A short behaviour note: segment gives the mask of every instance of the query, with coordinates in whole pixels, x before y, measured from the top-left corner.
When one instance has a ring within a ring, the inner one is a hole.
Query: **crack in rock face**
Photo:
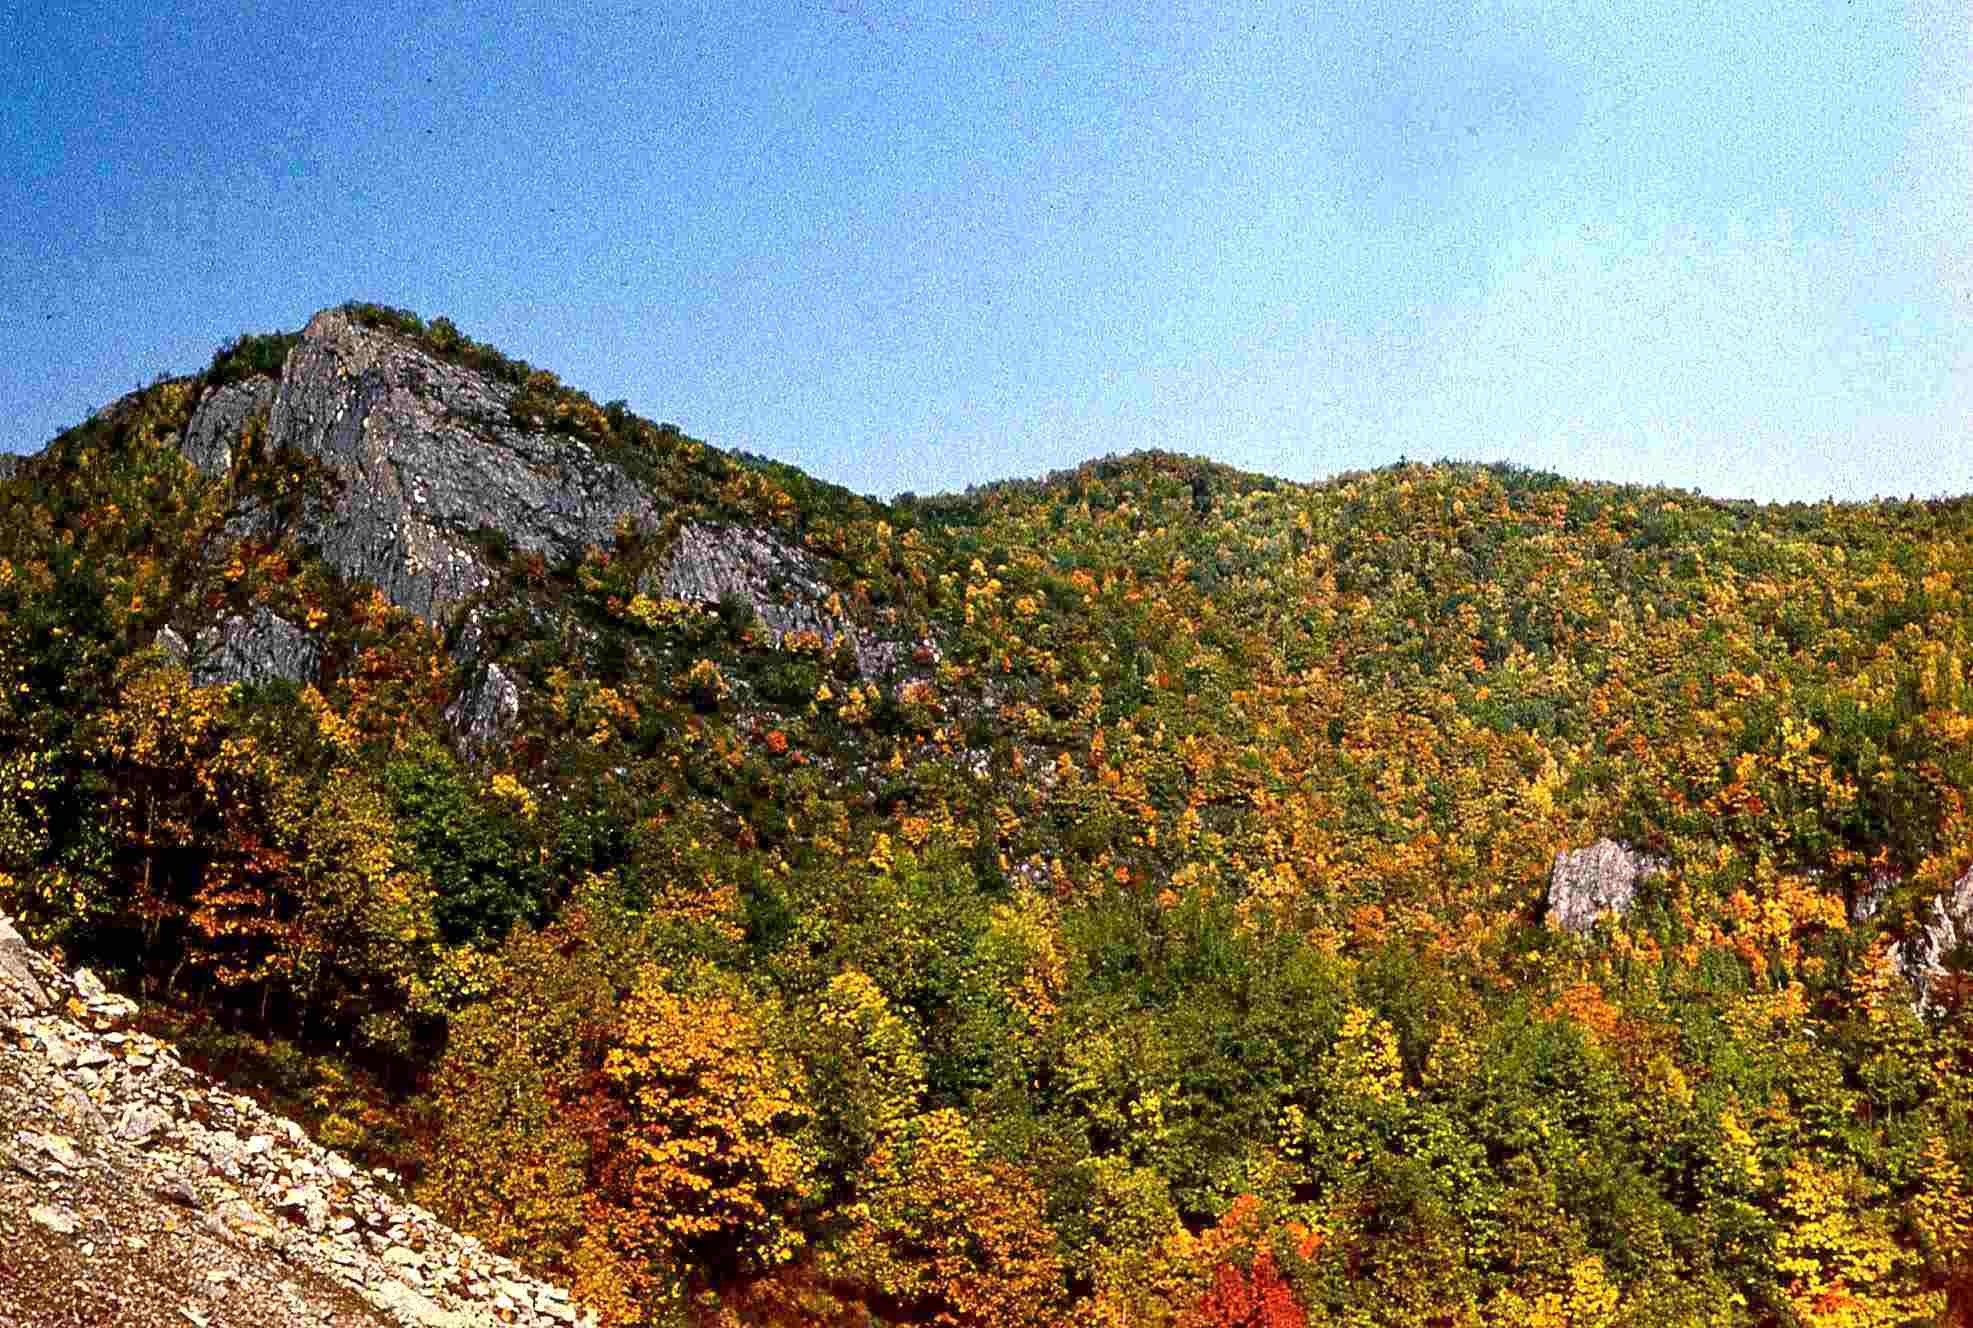
[[[1633,904],[1636,886],[1665,865],[1661,862],[1605,837],[1587,848],[1557,853],[1547,899],[1547,924],[1552,928],[1578,935],[1586,934],[1605,913],[1622,919]]]

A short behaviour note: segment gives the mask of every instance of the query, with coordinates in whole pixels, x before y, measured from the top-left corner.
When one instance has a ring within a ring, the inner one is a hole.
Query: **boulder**
[[[30,964],[31,952],[20,934],[5,917],[0,917],[0,1009],[20,1013],[40,1011],[50,1006],[50,999]]]
[[[119,1119],[115,1128],[116,1136],[124,1141],[143,1145],[170,1129],[173,1120],[167,1112],[154,1105],[144,1104],[127,1107]]]
[[[1551,874],[1546,917],[1549,927],[1578,935],[1589,933],[1598,919],[1608,913],[1623,918],[1632,904],[1637,884],[1662,868],[1661,862],[1605,837],[1583,849],[1558,852]]]

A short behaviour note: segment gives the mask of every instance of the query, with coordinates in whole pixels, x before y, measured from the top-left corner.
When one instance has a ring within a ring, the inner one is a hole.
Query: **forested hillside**
[[[0,482],[0,905],[39,940],[108,970],[187,1048],[312,1120],[324,1142],[403,1171],[421,1202],[573,1289],[611,1324],[1286,1325],[1889,1325],[1973,1321],[1973,1021],[1958,940],[1973,927],[1973,502],[1767,507],[1470,464],[1408,465],[1301,486],[1155,452],[956,495],[877,502],[693,440],[403,311],[348,305],[291,334],[241,338],[199,375],[155,383],[62,435]],[[1627,890],[1584,902],[1574,854],[1607,838]]]

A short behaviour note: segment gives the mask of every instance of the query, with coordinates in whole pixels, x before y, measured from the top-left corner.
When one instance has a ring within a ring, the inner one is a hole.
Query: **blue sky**
[[[716,444],[768,453],[865,492],[936,491],[1158,445],[1302,480],[1398,459],[1456,456],[1771,499],[1973,492],[1973,10],[1959,0],[1685,0],[1678,4],[1122,4],[639,3],[537,5],[471,0],[360,6],[0,3],[0,450],[25,450],[156,373],[190,371],[239,331],[297,327],[314,309],[356,297],[411,307]]]

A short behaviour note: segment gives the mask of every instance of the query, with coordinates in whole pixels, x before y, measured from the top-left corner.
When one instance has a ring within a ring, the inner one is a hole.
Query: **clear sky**
[[[501,0],[428,0],[415,6],[0,0],[0,450],[25,450],[157,373],[190,371],[239,331],[298,327],[314,309],[357,297],[413,308],[716,444],[770,454],[865,492],[938,491],[1156,445],[1302,480],[1399,458],[1503,459],[1583,477],[1667,483],[1723,496],[1809,498],[1973,492],[1973,7],[1964,0],[1727,0],[1438,3],[941,5],[854,0],[514,4]]]

